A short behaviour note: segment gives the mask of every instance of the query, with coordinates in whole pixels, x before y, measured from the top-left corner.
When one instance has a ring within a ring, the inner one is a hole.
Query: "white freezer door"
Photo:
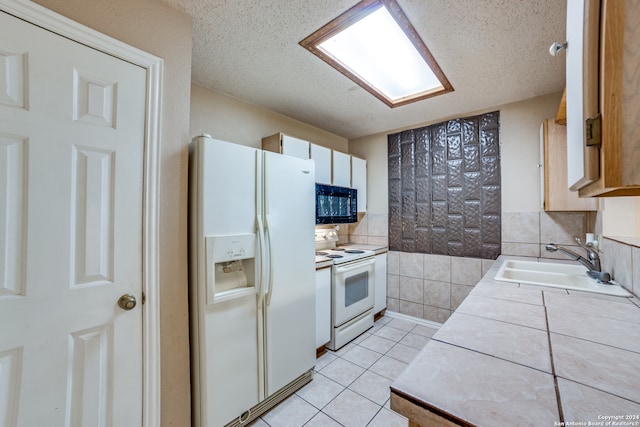
[[[261,152],[253,148],[202,137],[196,140],[194,174],[196,196],[192,196],[192,207],[196,212],[192,219],[196,228],[192,235],[192,256],[198,256],[197,280],[192,281],[192,315],[197,317],[192,320],[194,339],[191,350],[198,352],[194,357],[194,394],[196,417],[200,427],[212,427],[225,425],[259,402],[262,397],[263,373],[260,354],[262,337],[261,324],[261,311],[257,307],[256,293],[242,294],[238,297],[218,303],[207,304],[206,285],[206,252],[204,242],[207,236],[249,235],[256,232],[256,202],[261,196],[257,189],[262,187],[260,171],[261,167]]]
[[[267,275],[270,279],[265,298],[266,329],[265,334],[267,396],[272,394],[314,366],[315,362],[315,246],[314,239],[315,217],[315,181],[314,162],[266,152],[264,152],[265,222],[269,252],[269,263]]]
[[[260,180],[257,176],[260,172],[260,151],[254,148],[203,137],[198,140],[202,145],[200,150],[202,154],[201,169],[201,210],[203,214],[202,221],[202,232],[204,236],[235,235],[256,233],[256,209],[258,194],[255,189],[261,186]]]

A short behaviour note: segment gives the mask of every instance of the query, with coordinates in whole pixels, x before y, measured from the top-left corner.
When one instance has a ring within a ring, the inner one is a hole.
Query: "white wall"
[[[502,187],[502,212],[523,212],[540,210],[540,170],[538,166],[540,154],[539,141],[539,130],[543,119],[555,117],[561,96],[561,92],[519,102],[496,107],[476,112],[460,113],[456,117],[466,117],[496,110],[500,110],[500,131]],[[387,134],[394,133],[403,129],[398,129],[348,141],[350,153],[366,159],[368,168],[367,176],[368,204],[368,213],[381,214],[388,214],[387,138]],[[451,116],[433,122],[416,124],[405,129],[413,129],[448,120]]]
[[[602,234],[606,236],[617,237],[640,237],[640,197],[609,197],[604,199],[604,207],[602,219]]]
[[[191,135],[195,136],[206,133],[217,139],[260,148],[262,138],[280,132],[340,151],[348,152],[348,140],[342,137],[255,105],[215,92],[194,84],[191,91]]]

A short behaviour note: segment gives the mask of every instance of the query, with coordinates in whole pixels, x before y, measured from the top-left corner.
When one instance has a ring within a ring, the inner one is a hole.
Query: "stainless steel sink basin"
[[[495,277],[495,280],[502,281],[560,288],[571,290],[576,290],[625,297],[631,296],[631,294],[615,282],[610,282],[613,284],[601,284],[586,275],[587,269],[580,265],[512,260],[505,260]]]

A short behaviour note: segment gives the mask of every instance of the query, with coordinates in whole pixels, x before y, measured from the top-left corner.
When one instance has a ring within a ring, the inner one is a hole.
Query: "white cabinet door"
[[[351,156],[351,187],[357,189],[357,212],[366,212],[367,194],[367,179],[366,160]]]
[[[282,154],[307,160],[309,159],[309,142],[307,141],[296,138],[286,135],[282,135]]]
[[[599,12],[600,2],[596,0],[568,0],[567,5],[567,18],[566,35],[568,43],[566,61],[567,128],[567,153],[568,185],[571,190],[576,191],[597,179],[599,175],[599,150],[597,145],[586,146],[586,134],[585,119],[596,116],[598,112],[598,62]]]
[[[333,177],[332,184],[335,186],[347,187],[351,187],[351,156],[347,154],[339,152],[334,150],[332,151],[333,171]]]
[[[316,168],[316,182],[322,184],[331,185],[331,149],[315,144],[310,144],[311,159],[315,160]]]
[[[326,267],[322,269],[316,270],[316,348],[320,348],[330,341],[331,329],[331,267]]]
[[[375,287],[374,310],[375,315],[386,308],[387,284],[387,252],[375,256]]]

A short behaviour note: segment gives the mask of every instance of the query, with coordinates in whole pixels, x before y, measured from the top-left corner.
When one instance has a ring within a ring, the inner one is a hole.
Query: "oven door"
[[[337,327],[356,317],[367,310],[372,308],[374,304],[374,284],[375,258],[371,257],[343,264],[333,265],[332,311],[333,317],[333,326]]]

